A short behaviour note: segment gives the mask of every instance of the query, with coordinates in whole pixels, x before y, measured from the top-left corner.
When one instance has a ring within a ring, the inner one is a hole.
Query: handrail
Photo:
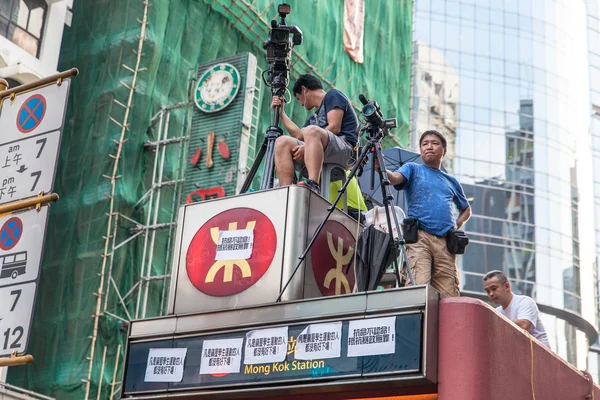
[[[72,68],[72,69],[59,73],[52,75],[30,83],[18,86],[8,90],[0,91],[0,101],[5,98],[13,95],[19,93],[23,92],[51,83],[55,81],[60,81],[63,79],[78,75],[79,73],[78,68]]]

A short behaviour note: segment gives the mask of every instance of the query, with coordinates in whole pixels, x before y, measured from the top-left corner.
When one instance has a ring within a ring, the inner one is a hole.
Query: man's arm
[[[463,224],[471,217],[471,208],[472,207],[468,206],[466,208],[459,212],[459,216],[456,220],[457,229],[460,229]]]
[[[514,322],[521,328],[525,330],[528,330],[531,325],[531,323],[529,320],[521,319],[520,319],[512,321]]]
[[[281,97],[274,96],[272,100],[271,107],[273,110],[278,104],[280,107],[280,117],[283,124],[288,133],[293,137],[300,140],[303,140],[303,136],[299,127],[285,114],[284,107],[285,103]]]
[[[325,129],[326,129],[335,134],[335,135],[339,135],[341,130],[342,120],[344,115],[344,111],[339,108],[335,108],[327,113],[327,120],[328,124]]]
[[[528,330],[531,326],[535,327],[535,322],[537,321],[539,313],[537,305],[533,299],[526,297],[519,304],[517,311],[516,320],[513,321],[520,327],[523,329]]]
[[[406,177],[399,172],[392,172],[388,170],[386,170],[388,179],[389,180],[391,185],[399,185],[403,184],[407,181]]]

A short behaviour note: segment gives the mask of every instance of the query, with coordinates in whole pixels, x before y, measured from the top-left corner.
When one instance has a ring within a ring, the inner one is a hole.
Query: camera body
[[[367,100],[363,94],[359,94],[359,98],[363,106],[362,113],[366,120],[368,124],[372,127],[376,127],[388,132],[389,130],[397,127],[397,118],[392,118],[384,119],[382,112],[378,103],[374,100]]]
[[[285,18],[291,12],[291,7],[285,3],[278,6],[278,10],[280,18],[280,23],[273,19],[271,22],[271,29],[267,38],[262,47],[267,50],[267,62],[274,65],[276,70],[289,70],[291,61],[291,51],[293,47],[302,43],[302,32],[297,26],[291,25],[286,25]]]

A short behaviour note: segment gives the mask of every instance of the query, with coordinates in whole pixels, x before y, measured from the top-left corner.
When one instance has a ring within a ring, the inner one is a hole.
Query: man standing
[[[471,217],[471,209],[458,180],[440,169],[447,145],[446,139],[437,131],[430,130],[423,133],[419,140],[420,152],[424,164],[406,163],[396,172],[387,171],[389,181],[399,190],[405,189],[407,197],[408,217],[418,219],[418,238],[416,243],[406,245],[409,262],[416,285],[430,284],[443,295],[447,297],[459,296],[459,281],[455,254],[451,254],[446,245],[446,236],[452,229],[459,229]],[[457,206],[459,213],[455,221],[452,204]]]
[[[511,290],[511,285],[506,275],[502,271],[495,270],[487,273],[483,278],[484,288],[489,298],[494,304],[501,305],[496,310],[514,322],[523,329],[526,330],[548,348],[550,347],[545,328],[539,316],[539,311],[537,306],[533,299],[527,296],[513,294]]]
[[[293,86],[293,92],[295,97],[306,110],[318,109],[313,115],[308,118],[303,128],[299,128],[284,112],[284,100],[278,97],[273,97],[271,107],[280,106],[280,113],[281,119],[290,136],[280,136],[275,143],[275,166],[281,187],[292,184],[295,169],[300,170],[305,166],[308,174],[308,179],[302,183],[313,191],[320,192],[319,180],[323,163],[334,163],[347,167],[351,167],[353,156],[353,149],[357,142],[358,118],[349,100],[343,93],[335,88],[325,92],[321,83],[316,77],[307,74],[300,76]]]

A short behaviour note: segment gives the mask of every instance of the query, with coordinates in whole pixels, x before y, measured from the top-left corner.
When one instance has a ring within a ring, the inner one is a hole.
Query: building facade
[[[464,227],[472,241],[460,262],[462,293],[483,297],[482,277],[488,270],[499,269],[509,274],[515,292],[531,296],[538,302],[553,350],[579,369],[589,368],[598,380],[597,354],[589,351],[598,323],[597,256],[600,252],[600,224],[596,222],[600,213],[600,172],[600,146],[600,121],[590,105],[590,87],[600,89],[600,78],[595,80],[596,55],[588,44],[600,46],[597,1],[535,0],[458,0],[415,0],[414,35],[412,142],[427,128],[440,128],[446,134],[455,130],[449,141],[453,158],[449,167],[461,182],[472,205],[473,217]],[[446,107],[435,106],[442,100],[435,87],[458,90],[453,99],[445,99]],[[439,78],[431,90],[426,87],[431,75]],[[594,212],[594,189],[597,198]]]
[[[64,26],[71,23],[71,9],[73,5],[73,0],[0,0],[0,77],[8,80],[10,87],[34,81],[42,77],[48,76],[57,72],[57,68]]]

